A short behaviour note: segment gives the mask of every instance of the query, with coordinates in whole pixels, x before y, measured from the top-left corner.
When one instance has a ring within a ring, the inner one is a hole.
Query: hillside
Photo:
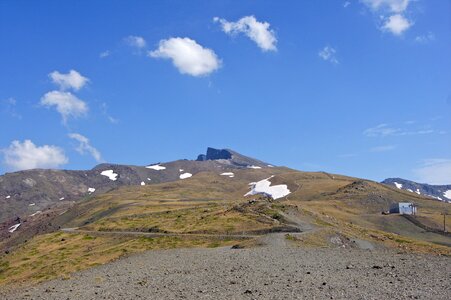
[[[229,150],[228,154],[219,150],[219,156],[207,156],[198,161],[180,160],[156,165],[151,168],[110,165],[100,165],[93,169],[90,178],[99,180],[97,188],[105,184],[104,190],[78,198],[75,202],[58,201],[43,212],[32,216],[25,215],[5,221],[0,227],[1,237],[0,248],[5,254],[0,257],[0,285],[15,282],[37,282],[61,276],[67,276],[75,271],[106,263],[132,253],[153,249],[224,246],[251,247],[258,245],[267,233],[281,233],[290,242],[303,247],[338,247],[387,248],[410,252],[451,254],[451,239],[449,235],[425,231],[402,216],[380,214],[396,202],[414,202],[419,208],[417,220],[439,231],[443,223],[442,212],[449,212],[449,204],[390,186],[366,180],[321,172],[303,172],[283,167],[275,167],[250,158],[243,163],[243,157]],[[118,175],[115,181],[98,174],[109,169]],[[144,186],[139,182],[147,176],[152,176]],[[12,225],[19,225],[11,232]],[[44,171],[57,173],[67,171]],[[447,215],[448,227],[451,220]]]
[[[69,203],[101,194],[121,186],[139,186],[174,181],[191,176],[200,172],[217,170],[226,172],[238,168],[259,168],[268,164],[247,157],[230,150],[207,148],[207,155],[198,155],[206,159],[190,160],[179,160],[162,164],[159,163],[145,166],[137,166],[113,164],[100,164],[90,170],[75,171],[69,170],[50,170],[36,169],[10,173],[0,176],[0,223],[9,219],[29,215],[63,203]]]

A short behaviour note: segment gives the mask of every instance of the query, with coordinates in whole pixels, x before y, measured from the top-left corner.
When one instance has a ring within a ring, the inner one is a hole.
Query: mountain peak
[[[209,147],[208,146],[206,154],[200,154],[197,159],[197,161],[213,160],[226,159],[232,159],[232,151],[231,151],[227,149],[217,149]]]
[[[206,154],[201,154],[197,157],[196,161],[220,160],[226,163],[241,167],[256,166],[261,167],[265,167],[269,165],[262,161],[242,155],[241,154],[230,149],[219,149],[208,147]]]

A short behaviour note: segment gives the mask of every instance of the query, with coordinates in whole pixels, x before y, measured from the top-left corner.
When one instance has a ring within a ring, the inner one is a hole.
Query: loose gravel
[[[249,249],[218,248],[214,249],[178,249],[159,251],[151,251],[125,258],[106,265],[97,267],[74,274],[67,280],[54,280],[21,290],[0,293],[0,299],[183,299],[451,299],[451,266],[449,257],[412,254],[403,254],[384,249],[368,250],[348,248],[298,248],[288,242],[276,243]],[[275,241],[281,237],[273,235]]]

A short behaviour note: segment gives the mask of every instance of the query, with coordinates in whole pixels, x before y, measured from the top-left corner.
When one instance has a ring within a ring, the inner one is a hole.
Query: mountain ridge
[[[380,183],[390,186],[394,186],[399,189],[425,196],[430,197],[443,202],[451,203],[451,184],[447,185],[433,185],[424,183],[420,183],[413,181],[405,179],[399,178],[387,178]]]
[[[0,218],[0,222],[24,214],[31,214],[43,210],[56,203],[67,201],[76,201],[102,193],[121,186],[137,185],[146,185],[179,180],[188,178],[200,172],[216,170],[226,172],[241,168],[260,168],[269,167],[266,163],[240,154],[230,149],[217,149],[208,147],[204,160],[179,160],[142,166],[107,163],[101,163],[88,170],[71,170],[37,169],[25,170],[8,173],[0,176]]]

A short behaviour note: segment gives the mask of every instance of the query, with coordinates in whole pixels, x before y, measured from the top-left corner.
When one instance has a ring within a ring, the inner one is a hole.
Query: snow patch
[[[415,192],[416,193],[419,195],[421,194],[420,190],[417,188]]]
[[[11,233],[12,233],[18,229],[18,227],[22,224],[20,223],[18,224],[16,224],[12,226],[7,230]]]
[[[141,183],[141,186],[145,186],[145,182],[143,180]]]
[[[151,181],[151,178],[147,178],[148,181]]]
[[[445,198],[450,199],[451,199],[451,190],[448,190],[444,192],[443,195]]]
[[[42,211],[36,211],[36,212],[28,216],[32,217],[38,214],[42,213]]]
[[[88,192],[90,193],[94,193],[96,189],[94,188],[90,188],[92,187],[88,188]]]
[[[9,199],[12,197],[9,195],[4,198]]]
[[[108,177],[110,180],[114,181],[118,180],[117,179],[118,174],[113,172],[113,170],[106,170],[101,172],[101,175]]]
[[[65,197],[61,197],[60,199],[59,197],[59,201],[61,201],[65,199]]]
[[[413,190],[409,189],[406,190],[413,193]]]
[[[234,176],[234,173],[232,172],[226,172],[219,174],[222,176],[227,176],[231,178],[235,177]]]
[[[183,169],[179,169],[179,172],[183,172],[185,170]]]
[[[269,164],[266,166],[273,168],[274,166]]]
[[[158,164],[154,165],[145,166],[147,167],[145,168],[156,170],[158,171],[166,169],[167,168]]]
[[[249,183],[250,186],[251,184],[251,190],[243,196],[261,194],[270,195],[273,199],[276,199],[284,197],[291,193],[287,186],[288,185],[283,184],[279,185],[271,186],[271,182],[268,180],[275,177],[273,176],[270,177],[257,182]]]
[[[403,185],[399,183],[395,182],[394,181],[394,185],[399,189],[403,189],[402,188]]]
[[[192,175],[191,173],[184,173],[180,175],[179,178],[181,179],[185,179],[193,176]]]
[[[251,166],[247,166],[247,168],[254,169],[261,169],[261,167],[260,166],[250,165]]]
[[[35,206],[35,203],[30,203],[29,206]]]

